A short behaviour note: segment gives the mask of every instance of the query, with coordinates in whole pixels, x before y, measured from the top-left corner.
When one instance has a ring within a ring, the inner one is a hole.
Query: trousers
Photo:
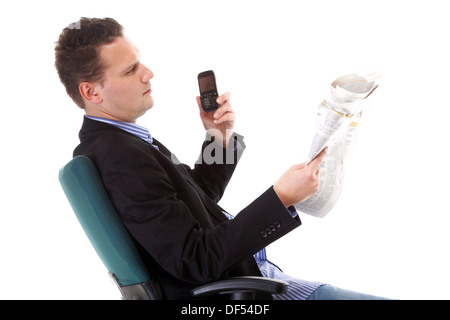
[[[317,288],[306,300],[389,300],[389,299],[372,295],[356,292],[339,288],[328,284],[324,284]]]

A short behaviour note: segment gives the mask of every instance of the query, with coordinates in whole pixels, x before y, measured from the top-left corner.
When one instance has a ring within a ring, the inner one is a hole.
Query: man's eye
[[[133,68],[129,70],[126,74],[132,74],[134,72],[135,68],[133,66]]]

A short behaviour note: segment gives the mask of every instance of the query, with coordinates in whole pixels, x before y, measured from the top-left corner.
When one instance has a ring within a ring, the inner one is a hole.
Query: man
[[[135,124],[137,119],[154,106],[150,81],[154,73],[141,63],[139,51],[123,33],[122,26],[112,19],[94,19],[82,18],[75,28],[64,28],[55,49],[58,74],[69,95],[86,114],[80,133],[80,142],[73,155],[86,155],[93,161],[100,174],[106,189],[124,224],[134,239],[149,270],[159,281],[166,299],[189,299],[189,290],[203,283],[233,276],[246,275],[266,276],[283,279],[290,282],[290,290],[287,295],[273,296],[280,299],[333,298],[320,293],[333,291],[345,295],[337,298],[359,298],[363,296],[318,283],[292,279],[285,275],[265,257],[264,247],[296,228],[302,223],[293,205],[306,200],[318,190],[318,169],[325,152],[321,152],[306,168],[303,164],[295,165],[283,174],[277,182],[244,209],[233,220],[217,203],[221,198],[245,146],[241,136],[233,132],[235,114],[231,106],[229,93],[222,94],[217,100],[220,108],[214,112],[204,112],[197,97],[202,122],[208,134],[203,144],[201,157],[193,169],[176,161],[176,157],[160,142],[152,138],[147,129]],[[217,160],[221,153],[222,158],[211,163],[211,157]],[[213,150],[213,155],[205,151]]]

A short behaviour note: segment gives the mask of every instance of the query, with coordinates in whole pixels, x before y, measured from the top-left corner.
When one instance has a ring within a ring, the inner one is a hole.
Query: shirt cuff
[[[293,218],[294,218],[298,216],[298,212],[296,210],[294,206],[291,206],[286,208],[289,213],[292,217]]]

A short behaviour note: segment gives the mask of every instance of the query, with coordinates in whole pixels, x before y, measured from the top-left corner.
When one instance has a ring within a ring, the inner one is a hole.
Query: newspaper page
[[[374,74],[364,77],[354,74],[337,78],[331,85],[331,101],[324,100],[318,107],[318,113],[317,126],[306,165],[310,162],[328,145],[328,150],[322,161],[319,170],[319,188],[318,192],[306,200],[294,206],[298,211],[322,218],[327,215],[337,202],[342,191],[344,179],[345,159],[352,142],[354,133],[362,114],[363,102],[378,86],[375,81],[379,76]]]

